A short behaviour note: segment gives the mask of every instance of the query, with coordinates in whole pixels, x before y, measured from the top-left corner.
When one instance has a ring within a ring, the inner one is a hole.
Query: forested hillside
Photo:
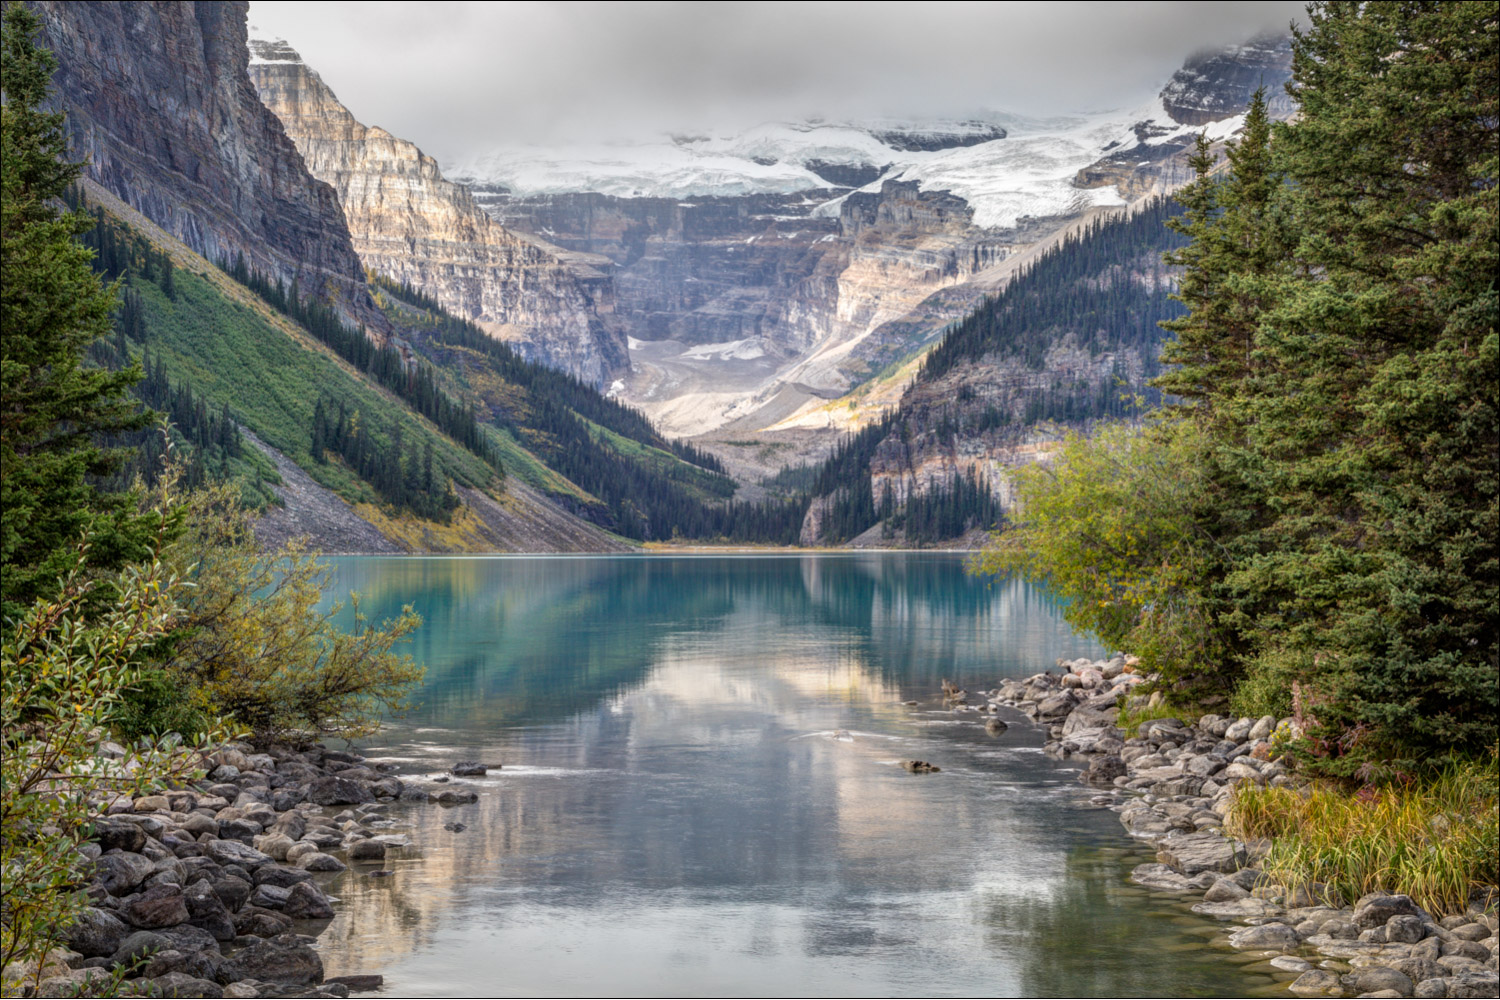
[[[974,529],[996,527],[1002,514],[994,486],[1008,452],[1034,435],[1128,416],[1161,399],[1160,391],[1146,383],[1160,372],[1159,352],[1166,336],[1158,324],[1182,313],[1172,297],[1174,269],[1161,258],[1184,241],[1168,224],[1181,210],[1172,200],[1156,199],[1127,215],[1097,220],[1065,239],[949,331],[925,358],[897,411],[849,436],[826,461],[807,471],[786,470],[769,485],[810,485],[814,513],[803,540],[839,544],[883,523],[880,541],[922,545],[954,538]]]

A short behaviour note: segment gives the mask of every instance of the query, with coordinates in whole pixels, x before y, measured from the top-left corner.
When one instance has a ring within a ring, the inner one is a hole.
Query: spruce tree
[[[91,264],[92,253],[76,238],[95,224],[87,213],[63,211],[62,198],[83,167],[67,155],[64,114],[45,110],[55,58],[34,42],[41,20],[21,3],[6,4],[0,26],[0,242],[4,266],[0,284],[0,396],[0,608],[11,617],[37,597],[51,592],[86,530],[90,536],[89,563],[97,568],[115,567],[140,555],[150,520],[132,515],[128,497],[102,495],[87,478],[108,471],[114,457],[95,443],[97,434],[142,428],[146,419],[126,391],[143,376],[138,366],[114,372],[84,363],[89,346],[111,332],[115,289],[102,285]]]

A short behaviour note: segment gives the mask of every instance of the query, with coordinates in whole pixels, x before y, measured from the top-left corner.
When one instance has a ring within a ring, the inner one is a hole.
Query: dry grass
[[[1463,911],[1475,891],[1494,886],[1500,878],[1500,785],[1497,781],[1497,754],[1493,749],[1488,759],[1451,767],[1430,780],[1365,788],[1354,794],[1329,785],[1298,789],[1240,785],[1231,801],[1227,827],[1241,838],[1271,837],[1275,844],[1262,866],[1273,880],[1290,888],[1318,882],[1337,892],[1350,902],[1371,891],[1403,892],[1436,916]]]

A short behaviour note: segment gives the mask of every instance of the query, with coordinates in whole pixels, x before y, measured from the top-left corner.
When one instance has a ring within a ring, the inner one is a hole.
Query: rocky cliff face
[[[743,439],[747,434],[844,427],[856,416],[829,412],[828,400],[857,388],[932,340],[1047,248],[1091,218],[1173,190],[1191,177],[1186,152],[1203,126],[1218,140],[1232,135],[1255,86],[1266,85],[1278,115],[1288,111],[1281,86],[1290,70],[1287,39],[1277,36],[1190,59],[1150,105],[1125,114],[1038,122],[1017,118],[1014,130],[984,122],[950,122],[934,128],[780,124],[725,137],[691,137],[653,151],[672,167],[654,175],[644,154],[623,180],[604,161],[556,159],[580,185],[603,184],[594,190],[526,192],[539,175],[507,160],[485,182],[479,159],[470,164],[479,203],[505,225],[615,261],[619,316],[632,339],[631,372],[618,383],[618,393],[656,418],[669,433]],[[711,171],[726,168],[735,188],[754,184],[757,171],[793,164],[814,174],[805,190],[712,195]],[[621,188],[663,193],[639,198],[600,193]]]
[[[1284,34],[1271,34],[1256,38],[1244,44],[1193,56],[1170,79],[1161,93],[1162,105],[1173,120],[1186,125],[1203,126],[1244,111],[1256,89],[1264,86],[1273,116],[1284,117],[1292,112],[1292,106],[1284,87],[1291,75],[1291,55],[1289,37]]]
[[[330,187],[312,177],[277,119],[261,103],[247,73],[247,2],[71,3],[41,0],[33,5],[44,20],[46,41],[60,62],[54,81],[58,100],[66,111],[75,154],[89,158],[88,176],[210,260],[232,260],[241,253],[253,268],[337,300],[353,318],[380,328],[337,198]]]
[[[625,339],[613,316],[614,296],[610,260],[565,250],[509,230],[481,211],[467,188],[445,180],[436,162],[413,144],[356,120],[315,72],[286,43],[252,39],[249,72],[263,102],[281,122],[314,176],[334,187],[360,259],[369,270],[418,289],[458,316],[470,318],[523,354],[601,387],[628,364]]]

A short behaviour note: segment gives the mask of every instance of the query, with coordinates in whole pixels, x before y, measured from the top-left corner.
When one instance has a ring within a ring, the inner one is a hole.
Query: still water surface
[[[944,676],[978,689],[1099,650],[1071,634],[1045,596],[1020,582],[972,579],[952,553],[809,555],[333,559],[336,591],[359,590],[364,612],[378,620],[412,603],[427,621],[409,650],[429,668],[419,708],[364,748],[417,775],[465,758],[504,766],[483,779],[479,803],[448,809],[421,804],[392,810],[415,842],[388,860],[388,879],[347,872],[331,888],[344,900],[321,945],[330,973],[380,972],[393,996],[1103,996],[1244,995],[1269,983],[1203,947],[1214,926],[1123,880],[1138,860],[1113,813],[1092,806],[1072,771],[1040,754],[1042,734],[1016,712],[1000,737],[934,698]],[[898,761],[915,757],[940,765],[940,774],[908,775]]]

